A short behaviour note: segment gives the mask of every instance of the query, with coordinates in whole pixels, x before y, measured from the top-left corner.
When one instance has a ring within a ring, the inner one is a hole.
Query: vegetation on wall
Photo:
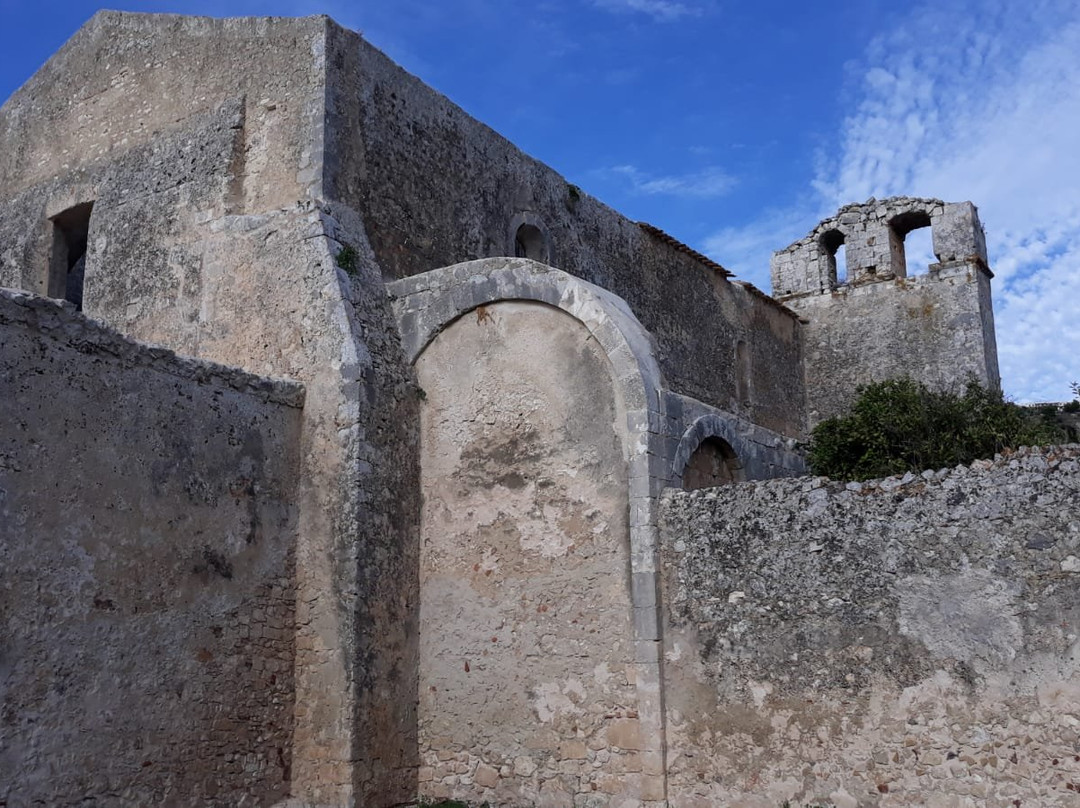
[[[359,271],[359,255],[356,249],[350,244],[343,244],[335,257],[335,261],[338,267],[342,269],[351,277],[357,276]]]
[[[1068,436],[1050,413],[1028,410],[1005,400],[999,391],[986,389],[973,380],[962,393],[937,392],[907,377],[862,386],[849,415],[825,420],[813,430],[807,458],[814,473],[842,480],[862,480],[954,466],[990,457],[1004,449],[1066,442]]]

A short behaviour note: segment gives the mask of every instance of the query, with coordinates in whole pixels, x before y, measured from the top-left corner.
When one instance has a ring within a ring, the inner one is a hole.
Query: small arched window
[[[683,472],[682,479],[683,489],[687,491],[720,486],[742,481],[744,477],[742,465],[732,447],[724,440],[715,436],[704,439],[690,457]]]
[[[531,211],[524,211],[514,215],[511,219],[508,236],[513,246],[513,256],[530,259],[544,264],[553,265],[552,247],[546,226],[539,215]]]
[[[515,256],[527,258],[546,263],[547,257],[546,240],[543,233],[537,226],[529,224],[522,224],[517,230],[515,237]]]
[[[821,252],[827,264],[827,273],[830,284],[834,287],[847,282],[847,272],[846,255],[844,247],[845,237],[843,233],[836,229],[825,232],[820,238]]]

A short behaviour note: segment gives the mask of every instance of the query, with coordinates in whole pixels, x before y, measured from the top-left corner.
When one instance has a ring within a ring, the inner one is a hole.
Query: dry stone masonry
[[[679,806],[741,805],[764,808],[783,802],[864,806],[942,806],[1075,805],[1080,785],[1080,496],[1080,445],[1021,451],[965,466],[863,483],[834,483],[823,477],[768,481],[665,496],[663,510],[665,633],[669,799]]]
[[[840,806],[1066,805],[1077,796],[1076,576],[1079,572],[1076,447],[1021,453],[974,467],[846,487],[806,477],[799,445],[816,422],[846,408],[859,384],[906,373],[937,387],[998,382],[986,245],[974,205],[904,197],[848,206],[772,259],[774,299],[650,224],[629,221],[521,151],[327,17],[216,19],[100,11],[0,108],[0,546],[0,808],[44,804],[388,807],[445,799],[505,807],[647,808],[818,803]],[[937,260],[925,274],[907,275],[905,235],[930,226]]]

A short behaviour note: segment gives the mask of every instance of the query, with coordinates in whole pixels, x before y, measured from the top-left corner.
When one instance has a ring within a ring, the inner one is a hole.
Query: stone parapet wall
[[[0,804],[269,804],[290,794],[294,700],[296,506],[302,387],[132,342],[52,300],[2,291],[0,303]]]
[[[822,478],[781,479],[666,496],[661,508],[669,790],[671,803],[692,808],[726,804],[775,808],[784,801],[838,806],[1075,806],[1080,777],[1080,444],[1046,449],[1025,449],[967,466],[847,485]]]

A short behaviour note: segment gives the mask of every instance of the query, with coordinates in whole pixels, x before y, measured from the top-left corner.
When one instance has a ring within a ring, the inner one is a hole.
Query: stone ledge
[[[39,331],[43,336],[67,342],[83,353],[108,355],[131,365],[146,367],[198,383],[233,389],[273,403],[296,408],[303,408],[306,388],[298,381],[264,377],[233,367],[205,360],[182,356],[164,347],[135,341],[80,313],[70,303],[12,289],[0,288],[0,325],[9,325]]]
[[[828,494],[867,495],[883,494],[893,496],[917,495],[925,490],[927,486],[947,487],[947,481],[973,476],[984,476],[996,472],[1051,474],[1059,470],[1065,473],[1077,473],[1080,469],[1080,444],[1065,444],[1045,447],[1020,447],[1014,450],[1005,450],[992,458],[975,460],[970,464],[962,464],[952,468],[932,469],[859,482],[844,482],[821,476],[790,477],[741,483],[739,487],[755,486],[774,489],[796,495],[820,489]],[[703,489],[687,492],[670,489],[664,494],[668,498],[715,498],[717,489]]]

